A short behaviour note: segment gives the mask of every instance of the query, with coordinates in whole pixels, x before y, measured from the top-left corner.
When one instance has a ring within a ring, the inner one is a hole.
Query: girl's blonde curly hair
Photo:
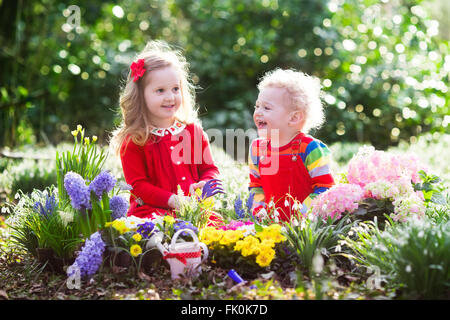
[[[264,74],[257,87],[260,92],[263,88],[268,87],[285,88],[289,95],[291,106],[294,110],[300,110],[303,119],[300,130],[304,133],[308,133],[312,129],[316,129],[320,128],[324,121],[324,112],[321,100],[321,85],[319,79],[298,71],[292,70],[286,70],[278,68]]]
[[[134,82],[129,69],[127,78],[121,90],[120,99],[120,107],[122,120],[119,126],[112,132],[110,146],[118,155],[123,143],[128,136],[133,142],[142,146],[152,137],[151,130],[155,127],[152,122],[151,116],[146,106],[144,98],[144,90],[146,79],[153,70],[161,69],[170,66],[175,67],[179,73],[181,81],[180,87],[182,98],[181,105],[175,116],[178,120],[187,124],[194,123],[199,123],[195,101],[195,87],[191,81],[189,75],[189,65],[180,51],[173,48],[163,41],[159,40],[155,40],[147,43],[142,52],[137,55],[134,60],[144,59],[144,66],[146,70],[143,76],[138,81]]]

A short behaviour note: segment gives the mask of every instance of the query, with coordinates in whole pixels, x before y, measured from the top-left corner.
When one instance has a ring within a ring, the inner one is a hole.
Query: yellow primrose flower
[[[82,127],[79,123],[77,126],[77,131],[81,132],[82,128]]]
[[[137,242],[138,242],[142,240],[142,238],[141,234],[137,233],[136,233],[131,237]]]
[[[256,263],[260,266],[262,267],[266,267],[270,265],[271,261],[272,261],[274,256],[274,251],[273,254],[270,252],[261,252],[257,257],[256,259]]]
[[[89,145],[90,140],[89,137],[85,137],[84,141],[86,145]]]
[[[272,237],[272,233],[268,228],[264,228],[263,231],[257,233],[257,237],[262,241],[266,239],[270,240]]]
[[[261,252],[259,251],[261,251],[259,246],[253,246],[247,245],[241,250],[241,254],[244,256],[249,256],[254,254],[257,255]]]
[[[270,248],[273,248],[275,245],[275,241],[272,239],[264,239],[263,241],[262,239],[261,246],[266,246]]]
[[[275,233],[273,234],[272,235],[272,240],[276,243],[282,242],[286,240],[286,236],[285,238],[281,233]]]
[[[203,242],[207,245],[209,245],[214,242],[217,242],[222,238],[223,234],[223,230],[219,230],[213,227],[206,227],[202,229],[201,228],[199,235],[199,240]]]
[[[95,142],[97,141],[98,137],[94,135],[92,138],[92,141]]]
[[[226,230],[221,240],[220,239],[220,244],[225,245],[230,245],[236,243],[243,235],[243,231],[241,230]]]
[[[136,257],[142,253],[142,249],[139,245],[135,244],[130,247],[130,252],[133,257]]]
[[[78,135],[78,131],[77,130],[73,130],[72,132],[71,130],[71,134],[75,137]]]
[[[171,216],[167,215],[163,218],[164,222],[165,222],[171,225],[175,222],[175,218],[174,218]]]

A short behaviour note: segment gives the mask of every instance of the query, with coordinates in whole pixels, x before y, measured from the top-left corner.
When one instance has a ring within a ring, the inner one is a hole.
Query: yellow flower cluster
[[[111,227],[111,226],[118,231],[119,231],[120,234],[122,234],[126,232],[130,231],[130,230],[126,225],[125,221],[119,220],[115,220],[111,222],[107,222],[105,225],[105,227]]]
[[[287,240],[281,233],[281,226],[277,224],[273,224],[268,227],[264,227],[262,231],[258,232],[256,236],[250,235],[244,237],[244,232],[241,230],[219,230],[213,227],[207,227],[200,230],[199,239],[212,249],[217,246],[222,245],[230,248],[241,253],[245,258],[254,255],[256,258],[256,262],[259,266],[264,267],[270,265],[275,255],[275,245],[280,242]]]

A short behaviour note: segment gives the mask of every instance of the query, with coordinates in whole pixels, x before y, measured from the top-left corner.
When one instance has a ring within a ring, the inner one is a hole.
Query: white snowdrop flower
[[[336,252],[341,252],[341,248],[342,249],[340,244],[338,244],[337,246],[336,244],[335,251]]]
[[[286,199],[284,203],[284,205],[285,207],[289,207],[289,201]]]
[[[315,273],[320,273],[323,269],[324,264],[324,260],[320,252],[317,251],[314,256],[312,261],[313,269]]]
[[[65,227],[70,223],[72,222],[74,217],[73,213],[69,212],[64,212],[66,211],[59,210],[58,212],[61,220],[63,223]]]
[[[291,221],[291,225],[295,227],[299,226],[299,223],[297,219],[293,218]]]
[[[293,210],[295,211],[299,210],[299,206],[297,201],[295,201],[292,207]]]

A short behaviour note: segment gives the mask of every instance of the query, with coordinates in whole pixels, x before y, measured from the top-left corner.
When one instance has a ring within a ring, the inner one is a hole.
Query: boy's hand
[[[199,188],[202,189],[203,187],[206,183],[206,181],[199,181],[199,182],[191,184],[189,188],[189,191],[191,195],[194,195],[195,194],[195,190]]]

